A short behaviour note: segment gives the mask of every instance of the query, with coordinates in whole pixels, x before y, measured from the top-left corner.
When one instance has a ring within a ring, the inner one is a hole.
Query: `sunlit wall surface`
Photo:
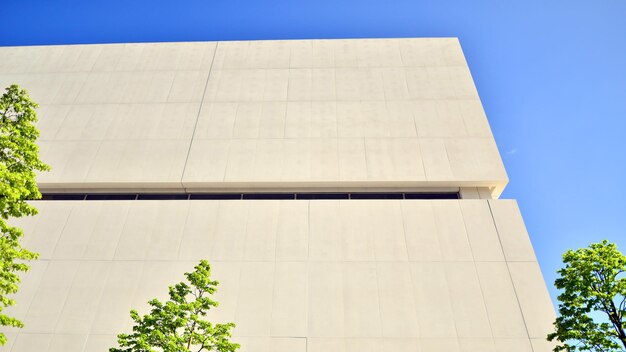
[[[54,168],[38,178],[43,193],[194,194],[203,193],[264,192],[459,193],[461,199],[226,200],[37,201],[41,214],[19,222],[26,232],[25,245],[42,255],[25,277],[12,314],[27,324],[22,330],[5,329],[9,338],[5,351],[105,351],[116,344],[115,334],[130,330],[130,308],[144,312],[149,298],[166,298],[167,285],[177,282],[201,259],[208,259],[220,284],[216,299],[222,304],[210,316],[216,321],[235,321],[234,338],[247,352],[551,351],[545,340],[555,314],[515,201],[497,199],[508,179],[457,39],[431,39],[322,40],[132,44],[0,48],[0,86],[19,83],[39,102],[42,158]]]

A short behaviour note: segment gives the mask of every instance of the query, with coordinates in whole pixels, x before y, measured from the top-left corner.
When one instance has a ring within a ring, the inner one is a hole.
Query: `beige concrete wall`
[[[23,320],[26,325],[22,330],[8,330],[9,344],[1,350],[16,352],[94,352],[105,351],[115,343],[115,335],[130,327],[129,309],[136,308],[145,313],[147,299],[165,296],[168,285],[176,283],[203,257],[212,263],[213,277],[221,282],[216,297],[220,304],[210,319],[236,322],[235,340],[242,344],[241,352],[422,352],[501,351],[548,352],[551,348],[544,340],[554,318],[554,312],[516,203],[508,200],[298,201],[60,201],[36,202],[41,214],[18,223],[27,232],[24,245],[42,254],[22,282],[16,306],[7,312]]]
[[[287,188],[397,187],[407,189],[419,187],[488,187],[497,197],[508,180],[458,41],[453,38],[429,39],[375,39],[218,42],[94,45],[0,48],[0,87],[14,82],[28,89],[40,106],[42,156],[54,169],[38,177],[43,190],[82,189],[122,189],[197,190]]]
[[[6,330],[10,342],[0,350],[16,352],[47,351],[105,351],[115,343],[115,335],[130,328],[129,309],[144,309],[149,298],[166,296],[167,285],[178,282],[201,259],[208,259],[220,284],[216,299],[222,304],[210,315],[213,320],[236,322],[235,340],[242,344],[242,352],[510,352],[549,352],[545,339],[555,315],[516,202],[496,199],[508,180],[459,43],[453,38],[167,43],[0,48],[0,86],[18,82],[40,103],[41,156],[54,170],[38,177],[43,192],[66,191],[253,191],[268,190],[413,191],[461,190],[463,200],[169,201],[39,201],[40,215],[17,223],[26,231],[24,246],[42,254],[25,276],[11,313],[25,322],[24,330]]]

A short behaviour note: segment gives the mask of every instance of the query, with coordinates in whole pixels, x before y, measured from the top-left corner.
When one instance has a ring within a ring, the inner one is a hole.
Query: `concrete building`
[[[1,350],[16,352],[49,351],[105,351],[116,344],[116,334],[130,329],[129,309],[144,311],[150,297],[166,298],[167,286],[179,281],[201,259],[208,259],[220,284],[212,320],[236,322],[234,333],[242,352],[548,352],[552,347],[544,340],[554,318],[554,310],[515,200],[498,199],[508,179],[457,38],[427,39],[306,40],[89,45],[0,48],[0,85],[21,84],[40,105],[41,157],[54,168],[37,178],[46,199],[35,203],[41,214],[18,222],[26,232],[24,244],[42,255],[25,277],[10,313],[27,324],[21,331],[6,329],[9,341]]]

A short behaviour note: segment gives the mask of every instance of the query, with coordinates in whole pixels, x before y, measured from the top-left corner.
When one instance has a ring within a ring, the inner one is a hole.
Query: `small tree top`
[[[189,352],[193,351],[222,352],[233,352],[240,348],[238,344],[228,341],[231,336],[230,329],[234,327],[234,323],[214,324],[205,320],[206,315],[211,308],[217,307],[218,303],[209,298],[216,290],[218,282],[210,279],[210,266],[207,261],[203,260],[195,268],[195,272],[185,273],[188,283],[182,282],[169,287],[169,300],[163,303],[156,299],[147,302],[151,307],[150,313],[142,316],[135,310],[131,310],[131,317],[135,323],[132,334],[118,334],[118,342],[121,348],[110,348],[109,352]]]

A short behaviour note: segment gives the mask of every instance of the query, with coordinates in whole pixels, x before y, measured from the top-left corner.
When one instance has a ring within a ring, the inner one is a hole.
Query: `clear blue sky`
[[[606,238],[617,243],[626,253],[626,0],[491,1],[349,0],[187,0],[31,1],[5,1],[0,12],[0,46],[14,45],[255,39],[391,37],[459,37],[511,180],[502,197],[518,199],[537,255],[554,299],[556,292],[552,285],[563,251]]]

